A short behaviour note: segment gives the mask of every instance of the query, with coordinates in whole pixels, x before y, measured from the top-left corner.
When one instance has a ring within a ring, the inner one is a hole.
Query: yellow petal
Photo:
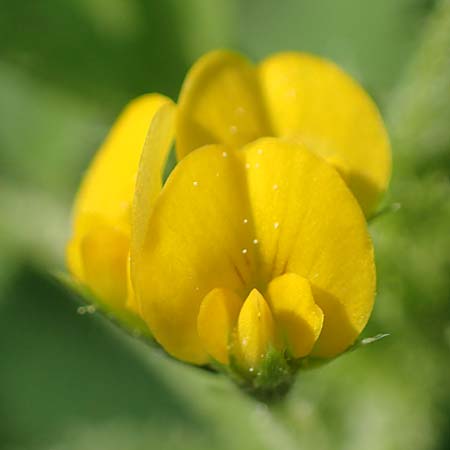
[[[84,258],[82,252],[82,246],[84,238],[90,233],[94,232],[96,234],[95,230],[99,227],[106,229],[108,222],[98,215],[94,213],[79,213],[74,217],[73,224],[73,233],[66,247],[66,261],[67,267],[70,273],[76,280],[82,284],[86,284],[86,280],[84,264]],[[121,228],[122,234],[127,232],[123,228],[122,223],[118,226]],[[115,226],[110,224],[112,229]]]
[[[138,259],[143,245],[148,227],[148,222],[156,199],[162,187],[162,178],[165,165],[174,137],[175,113],[176,109],[174,104],[170,101],[164,104],[156,113],[151,123],[145,142],[139,164],[136,182],[136,188],[132,208],[132,223],[131,246],[131,266],[139,263]],[[130,298],[130,304],[132,308],[138,309],[138,298]]]
[[[127,282],[126,261],[129,249],[129,237],[121,231],[108,226],[99,225],[92,229],[84,235],[81,241],[81,255],[83,266],[84,282],[98,299],[106,301],[112,309],[122,307],[126,298],[127,292]]]
[[[285,273],[295,273],[307,279],[311,285],[315,301],[324,313],[323,329],[313,351],[319,356],[335,356],[352,344],[367,322],[373,306],[375,283],[375,273],[372,246],[363,214],[354,197],[336,171],[321,159],[299,145],[272,138],[264,138],[249,144],[239,154],[247,176],[248,201],[251,205],[254,229],[253,238],[257,240],[259,283],[268,283],[273,279]]]
[[[95,214],[109,221],[129,224],[131,203],[134,192],[139,159],[150,124],[154,115],[159,108],[170,100],[159,94],[148,94],[132,101],[125,109],[117,120],[89,168],[77,196],[74,214],[76,229],[78,216],[84,214]]]
[[[207,353],[222,364],[228,364],[229,360],[229,345],[232,332],[237,321],[242,304],[241,298],[232,290],[216,288],[206,295],[200,307],[197,323],[198,333]]]
[[[268,305],[264,298],[257,289],[253,289],[248,296],[242,307],[238,320],[236,349],[239,363],[248,369],[257,369],[266,355],[271,345],[274,345],[275,334],[272,314]]]
[[[138,255],[130,255],[139,260],[139,264],[132,264],[132,277],[143,315],[155,337],[168,352],[180,359],[200,364],[208,361],[208,356],[197,333],[197,317],[202,300],[213,288],[222,287],[244,294],[247,284],[251,278],[253,250],[249,247],[251,226],[248,214],[248,206],[243,195],[245,191],[245,180],[241,166],[234,153],[227,153],[226,149],[217,145],[196,150],[180,161],[170,175],[157,199],[148,223],[148,231]]]
[[[267,294],[267,298],[276,323],[277,332],[281,333],[292,356],[296,358],[302,357],[309,354],[321,331],[323,320],[323,314],[321,310],[314,301],[308,280],[300,276],[293,273],[289,273],[280,276],[271,281],[268,286]]]
[[[126,273],[127,281],[127,296],[125,305],[127,309],[134,313],[135,315],[139,316],[141,315],[140,310],[140,306],[134,291],[131,278],[131,252],[129,249],[127,260],[127,275]]]
[[[84,271],[83,264],[80,251],[80,243],[81,240],[79,236],[73,236],[67,244],[66,251],[66,264],[69,271],[74,277],[76,280],[80,281],[84,279]]]
[[[88,170],[77,195],[74,211],[73,236],[67,247],[67,258],[69,270],[79,281],[88,286],[101,301],[117,308],[124,307],[127,296],[127,272],[130,226],[130,208],[134,192],[138,163],[148,128],[156,111],[170,100],[163,96],[155,94],[149,94],[136,99],[127,106],[116,122]]]
[[[270,135],[270,128],[266,119],[265,109],[262,103],[256,69],[248,60],[236,53],[225,51],[215,51],[207,54],[197,61],[187,75],[182,87],[178,103],[177,136],[177,152],[180,159],[193,150],[203,145],[217,143],[238,147],[259,137]]]
[[[381,194],[387,189],[391,166],[390,147],[385,127],[375,104],[363,89],[343,71],[332,63],[321,58],[301,53],[281,53],[265,59],[259,67],[261,83],[271,123],[276,136],[292,137],[300,140],[308,147],[323,157],[342,157],[350,170],[346,181],[367,215],[373,213]]]

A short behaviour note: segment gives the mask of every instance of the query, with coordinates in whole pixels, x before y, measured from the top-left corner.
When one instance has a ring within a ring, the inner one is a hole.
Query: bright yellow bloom
[[[363,212],[371,213],[387,184],[390,168],[388,140],[376,107],[360,87],[335,66],[316,57],[290,53],[273,56],[256,68],[243,58],[230,52],[214,52],[203,57],[193,68],[184,83],[177,108],[168,98],[153,93],[133,101],[119,118],[86,174],[75,203],[73,236],[67,248],[68,266],[73,276],[119,319],[130,317],[141,320],[167,352],[179,359],[195,364],[217,364],[256,388],[269,380],[273,389],[291,379],[303,358],[333,358],[352,345],[368,321],[373,306],[375,283],[373,250]],[[174,137],[179,161],[163,187],[162,174]]]
[[[309,355],[322,358],[334,357],[350,346],[366,324],[373,305],[375,282],[373,251],[364,216],[354,197],[336,171],[301,145],[264,137],[249,144],[236,153],[220,145],[206,146],[190,153],[176,166],[162,190],[151,205],[141,183],[147,183],[148,166],[141,166],[137,184],[140,195],[134,206],[140,215],[133,225],[142,230],[139,244],[132,248],[132,277],[142,316],[162,346],[175,357],[196,364],[206,364],[213,359],[223,364],[233,362],[242,369],[258,370],[271,349],[294,360]],[[143,153],[152,152],[157,150],[147,146]]]
[[[177,128],[177,151],[180,159],[190,152],[205,144],[221,143],[238,148],[262,136],[276,136],[303,143],[306,147],[325,158],[337,168],[360,203],[367,217],[373,213],[389,181],[391,165],[389,140],[382,120],[374,103],[359,85],[334,64],[316,56],[300,53],[279,53],[264,60],[256,67],[240,54],[224,51],[216,51],[203,56],[192,68],[186,78],[179,99],[179,114]]]

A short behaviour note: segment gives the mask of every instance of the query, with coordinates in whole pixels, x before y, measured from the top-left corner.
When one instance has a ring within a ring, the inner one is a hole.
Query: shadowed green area
[[[259,0],[44,0],[32,2],[0,0],[0,309],[0,450],[82,450],[213,449],[286,450],[296,449],[333,450],[444,450],[450,448],[450,356],[450,1],[417,0],[319,0]],[[315,370],[301,372],[288,400],[269,409],[242,395],[227,379],[178,363],[130,338],[95,314],[79,315],[73,297],[47,274],[64,266],[64,244],[69,231],[71,201],[85,168],[124,103],[140,93],[158,91],[175,99],[186,70],[201,53],[217,47],[230,47],[244,52],[256,61],[277,50],[303,50],[330,57],[355,76],[377,101],[388,124],[394,150],[394,172],[386,204],[399,203],[402,208],[376,218],[369,226],[375,242],[378,272],[378,294],[375,310],[364,336],[390,332],[390,336]]]

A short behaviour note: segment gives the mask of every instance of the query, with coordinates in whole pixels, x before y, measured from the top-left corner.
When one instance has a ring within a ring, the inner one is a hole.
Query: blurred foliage
[[[31,2],[0,0],[0,377],[0,450],[230,449],[439,450],[450,448],[450,391],[448,386],[450,334],[450,126],[450,1],[417,0],[319,0],[241,0],[42,0]],[[186,70],[200,54],[215,47],[233,47],[257,60],[278,49],[306,50],[332,58],[362,82],[379,103],[390,127],[394,150],[394,169],[391,190],[386,202],[400,202],[401,210],[375,219],[371,227],[377,251],[379,288],[376,308],[365,335],[389,332],[391,336],[362,350],[347,355],[320,369],[302,373],[289,400],[270,410],[243,396],[225,379],[176,362],[126,337],[95,315],[79,315],[70,295],[45,273],[62,266],[64,242],[67,237],[71,200],[83,171],[121,107],[133,96],[150,91],[163,92],[175,99]]]

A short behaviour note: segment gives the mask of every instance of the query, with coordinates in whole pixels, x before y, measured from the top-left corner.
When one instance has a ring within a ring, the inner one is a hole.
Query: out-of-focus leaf
[[[433,162],[443,166],[450,172],[450,38],[450,1],[444,0],[439,2],[435,12],[431,17],[424,31],[424,38],[421,44],[416,57],[390,106],[390,120],[397,149],[406,158],[413,153],[420,165],[434,169],[438,168]]]
[[[150,91],[176,96],[185,67],[181,46],[182,39],[171,3],[165,0],[110,0],[68,0],[62,5],[59,0],[48,0],[24,4],[11,0],[3,0],[1,5],[0,26],[0,52],[2,59],[25,70],[36,78],[87,99],[96,98],[110,109],[119,107],[135,96]]]
[[[10,251],[20,254],[30,260],[41,264],[53,266],[62,265],[65,244],[69,227],[68,223],[70,214],[66,205],[56,200],[46,192],[36,189],[30,188],[20,184],[8,182],[0,177],[0,209],[1,213],[0,230],[0,241],[5,239]]]
[[[183,53],[190,66],[193,62],[203,54],[214,49],[221,48],[235,47],[237,44],[237,36],[240,17],[240,4],[239,0],[215,0],[211,1],[197,0],[169,0],[168,3],[171,4],[174,12],[178,31],[183,37],[180,42]]]
[[[337,2],[333,0],[286,0],[282,2],[275,2],[271,0],[248,0],[241,3],[239,18],[239,43],[241,48],[257,59],[264,58],[267,54],[285,50],[298,50],[312,52],[332,59],[352,74],[365,85],[382,105],[386,103],[393,88],[416,45],[419,37],[418,32],[423,22],[423,0],[381,0],[374,2],[367,0],[341,0]]]

